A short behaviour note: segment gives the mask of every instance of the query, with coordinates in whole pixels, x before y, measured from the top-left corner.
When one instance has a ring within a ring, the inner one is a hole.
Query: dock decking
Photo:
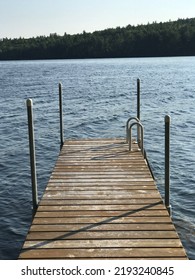
[[[39,206],[20,254],[19,259],[151,259],[188,259],[171,220],[145,160],[135,144],[131,153],[124,139],[95,139],[93,140],[67,140],[64,144]]]

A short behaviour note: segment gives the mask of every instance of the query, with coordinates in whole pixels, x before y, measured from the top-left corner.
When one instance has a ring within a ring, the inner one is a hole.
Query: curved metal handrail
[[[131,117],[127,120],[126,125],[126,141],[128,144],[129,136],[129,123],[133,120],[137,121],[135,122],[140,122],[140,120],[136,117]]]
[[[129,151],[133,150],[131,149],[132,143],[132,127],[135,125],[137,125],[137,129],[139,129],[140,127],[141,131],[141,141],[139,142],[142,142],[138,144],[141,144],[138,146],[142,149],[141,150],[144,157],[144,130],[143,126],[140,122],[139,120],[139,122],[135,122],[130,125],[129,130]]]

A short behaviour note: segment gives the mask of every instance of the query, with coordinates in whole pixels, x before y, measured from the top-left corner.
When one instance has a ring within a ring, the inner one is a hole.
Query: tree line
[[[56,34],[50,34],[50,36],[40,36],[35,38],[25,39],[26,38],[10,39],[6,38],[0,39],[0,60],[54,59],[65,59],[88,58],[104,58],[127,57],[140,57],[175,56],[195,56],[195,18],[190,19],[180,19],[163,23],[162,22],[158,23],[154,22],[150,24],[134,26],[130,25],[123,27],[111,28],[101,31],[96,31],[92,33],[88,33],[84,31],[80,34],[70,35],[66,33],[62,36]]]

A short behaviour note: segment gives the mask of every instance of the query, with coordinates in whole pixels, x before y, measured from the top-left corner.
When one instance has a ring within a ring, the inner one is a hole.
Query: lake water
[[[195,57],[179,57],[177,58],[150,58],[71,60],[31,61],[22,61],[0,62],[0,220],[0,259],[17,259],[19,253],[30,225],[32,212],[31,191],[26,104],[26,98],[32,98],[34,105],[34,114],[39,198],[41,198],[58,155],[60,146],[58,98],[58,83],[62,81],[63,91],[65,138],[125,137],[125,121],[131,116],[136,116],[136,86],[137,78],[141,78],[141,118],[145,131],[145,146],[151,167],[163,197],[164,173],[164,118],[167,113],[171,116],[171,194],[172,216],[175,225],[185,248],[190,259],[195,259]]]

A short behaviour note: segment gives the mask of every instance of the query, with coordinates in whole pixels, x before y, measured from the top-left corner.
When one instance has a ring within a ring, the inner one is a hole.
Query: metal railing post
[[[137,79],[137,117],[140,121],[140,79]]]
[[[33,121],[33,103],[31,99],[28,99],[26,104],[27,104],[28,125],[29,141],[30,158],[31,172],[32,191],[33,212],[35,213],[37,209],[38,205],[37,183],[36,167],[35,148],[34,132]]]
[[[169,115],[166,115],[165,118],[165,205],[169,213],[170,216],[171,214],[170,195],[170,120],[171,120]]]
[[[62,148],[64,143],[63,128],[63,107],[62,92],[62,85],[63,84],[59,83],[59,104],[60,120],[60,149]]]
[[[140,79],[137,79],[137,117],[140,122]],[[141,134],[140,129],[140,127],[138,127],[137,134],[137,141],[140,148],[141,137],[140,134]]]

